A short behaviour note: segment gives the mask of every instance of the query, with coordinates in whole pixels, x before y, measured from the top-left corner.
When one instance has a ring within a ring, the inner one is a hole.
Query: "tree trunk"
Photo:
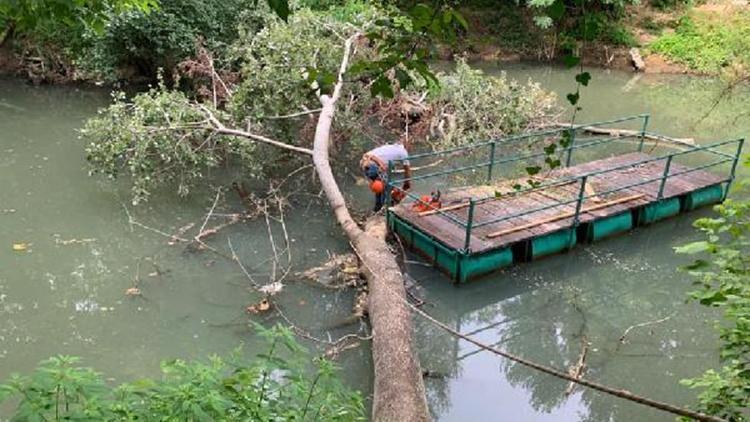
[[[405,301],[406,294],[400,269],[383,236],[376,237],[369,234],[377,232],[384,233],[384,229],[377,230],[374,224],[369,231],[363,231],[353,220],[348,210],[343,196],[335,180],[329,161],[329,147],[330,131],[336,104],[343,81],[343,74],[347,67],[350,47],[355,37],[351,37],[347,42],[337,84],[332,95],[320,95],[322,105],[314,136],[313,161],[321,184],[336,218],[362,261],[369,288],[369,315],[373,333],[372,351],[374,366],[374,393],[372,418],[376,421],[426,421],[430,419],[419,362],[413,347],[411,316]]]

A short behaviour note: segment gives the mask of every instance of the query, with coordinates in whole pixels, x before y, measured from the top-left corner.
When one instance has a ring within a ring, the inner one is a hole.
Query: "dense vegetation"
[[[701,377],[682,381],[685,385],[702,390],[699,396],[700,407],[704,412],[734,421],[745,420],[750,410],[748,399],[750,395],[750,200],[729,200],[715,208],[717,216],[698,219],[694,225],[705,234],[706,239],[677,248],[680,253],[703,254],[704,258],[685,268],[695,279],[698,290],[691,293],[691,298],[706,306],[723,309],[723,319],[717,323],[721,341],[720,356],[724,365],[718,370],[708,369]],[[747,189],[747,183],[742,183],[741,188]],[[750,159],[744,164],[750,168]]]
[[[0,386],[0,402],[12,399],[19,401],[12,420],[37,421],[77,420],[81,421],[164,420],[202,421],[221,420],[250,420],[263,421],[286,420],[315,420],[348,421],[364,420],[364,407],[361,395],[345,388],[338,380],[333,364],[323,359],[314,359],[314,367],[310,368],[310,357],[296,341],[292,332],[279,326],[269,330],[257,327],[268,342],[268,350],[250,364],[245,363],[238,351],[227,359],[213,357],[207,362],[174,360],[161,363],[162,379],[143,379],[114,386],[104,381],[102,374],[90,368],[80,366],[79,358],[64,356],[53,357],[43,362],[31,376],[14,375],[6,384]]]
[[[410,69],[408,64],[396,64],[394,70],[385,72],[370,65],[388,61],[380,49],[390,39],[412,28],[395,10],[355,4],[334,14],[302,9],[290,16],[290,25],[268,14],[260,30],[257,19],[240,26],[238,41],[231,45],[231,60],[237,71],[219,70],[225,82],[210,84],[211,77],[195,70],[211,68],[213,62],[208,51],[192,63],[182,80],[190,79],[190,89],[186,92],[169,88],[164,84],[128,99],[122,94],[116,94],[114,104],[86,124],[81,133],[89,143],[87,152],[94,171],[113,177],[127,175],[133,184],[133,201],[137,203],[147,199],[151,190],[159,184],[177,182],[179,194],[186,194],[208,169],[231,160],[240,164],[248,177],[264,177],[279,169],[279,165],[299,163],[299,156],[271,146],[251,144],[246,140],[219,132],[209,121],[213,113],[223,124],[277,140],[295,147],[310,147],[312,140],[314,119],[303,111],[317,108],[316,88],[326,89],[342,57],[341,39],[356,32],[379,34],[368,41],[361,40],[352,73],[358,80],[345,85],[344,96],[349,99],[340,109],[334,122],[336,146],[351,159],[375,138],[387,143],[404,137],[409,126],[409,142],[423,142],[428,148],[449,146],[540,127],[556,114],[555,98],[532,83],[520,84],[505,78],[490,78],[462,63],[453,71],[419,79],[420,68]],[[304,113],[294,118],[282,118],[278,115]],[[386,84],[378,88],[380,79]]]
[[[741,71],[750,67],[750,12],[744,11],[733,14],[719,13],[690,13],[681,18],[677,27],[673,33],[665,34],[649,46],[653,51],[661,53],[673,61],[681,63],[698,72],[712,74],[718,74],[724,70],[731,71]]]

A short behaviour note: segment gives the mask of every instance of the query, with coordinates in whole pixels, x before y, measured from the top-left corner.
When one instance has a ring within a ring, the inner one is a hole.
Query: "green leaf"
[[[566,130],[561,134],[560,145],[561,147],[566,148],[570,146],[572,142],[572,134],[571,130]]]
[[[399,88],[403,89],[410,85],[412,81],[411,77],[407,72],[400,68],[396,68],[395,71],[395,75],[399,83]]]
[[[288,21],[288,17],[290,14],[290,10],[288,0],[267,0],[267,3],[271,10],[275,12],[280,18],[286,22]]]
[[[555,142],[544,147],[544,153],[547,155],[551,155],[555,152],[557,148],[557,144]]]
[[[565,8],[563,0],[555,0],[553,4],[547,9],[547,15],[555,20],[560,20],[563,16],[565,12]]]
[[[541,168],[542,167],[536,166],[528,166],[530,167],[526,167],[525,169],[528,175],[532,176],[537,174],[540,172]]]
[[[698,241],[694,242],[674,248],[675,252],[681,254],[694,254],[708,251],[712,249],[712,245],[706,241]]]
[[[566,97],[568,101],[571,105],[576,105],[578,102],[580,98],[580,94],[578,93],[570,93],[566,95]]]
[[[412,19],[412,25],[414,30],[417,31],[427,27],[430,23],[434,14],[434,9],[430,6],[423,3],[419,3],[412,8],[409,13]]]
[[[371,87],[371,95],[375,97],[380,96],[384,98],[393,98],[394,94],[390,81],[384,75],[380,75],[373,83]]]
[[[554,159],[551,157],[547,157],[546,156],[545,161],[549,166],[552,170],[561,166],[561,161],[558,159]]]
[[[696,270],[708,268],[710,265],[707,261],[698,259],[700,260],[696,260],[691,264],[684,266],[684,269],[688,271],[694,271]]]
[[[584,72],[577,74],[575,77],[576,82],[577,82],[584,86],[588,86],[589,81],[591,80],[591,76],[589,72]]]
[[[454,9],[451,9],[447,12],[451,14],[453,22],[457,23],[464,31],[468,31],[469,29],[469,25],[468,23],[461,13]]]
[[[566,67],[570,68],[574,67],[580,63],[580,58],[571,54],[568,54],[563,57],[563,62]]]

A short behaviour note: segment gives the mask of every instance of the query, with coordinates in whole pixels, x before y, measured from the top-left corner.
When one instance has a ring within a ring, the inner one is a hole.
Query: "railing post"
[[[674,155],[669,155],[666,162],[664,172],[661,181],[658,193],[657,200],[661,200],[663,196],[663,193],[669,173],[673,156]]]
[[[722,197],[722,202],[725,200],[729,192],[730,187],[735,179],[736,168],[740,157],[744,142],[744,138],[740,138],[738,141],[738,145],[733,161],[730,173],[730,177]]]
[[[570,132],[571,134],[570,143],[567,149],[566,167],[570,167],[572,156],[573,149],[575,141],[576,132],[575,128],[571,126]]]
[[[650,117],[648,114],[644,116],[644,119],[641,131],[638,152],[642,152],[644,144],[646,131],[647,127]]]
[[[574,227],[578,226],[579,221],[579,217],[583,202],[585,194],[585,189],[587,181],[588,176],[583,176],[581,179],[581,185],[579,190],[578,199],[576,205],[576,209],[574,219]]]
[[[490,145],[490,159],[488,169],[488,174],[487,181],[490,182],[492,178],[492,175],[494,163],[496,148],[496,143],[497,142],[493,141]]]
[[[570,231],[569,239],[568,244],[568,248],[571,248],[573,245],[573,237],[579,224],[581,210],[584,199],[585,193],[585,189],[588,175],[581,178],[581,184],[578,195],[578,200],[576,204],[576,209],[572,227]]]
[[[389,209],[392,205],[391,200],[392,200],[391,195],[392,185],[391,179],[393,172],[393,161],[388,160],[387,171],[385,187],[385,199],[384,201],[386,205],[386,215]]]
[[[468,213],[466,225],[466,232],[465,239],[464,252],[467,253],[470,251],[470,243],[473,221],[475,205],[475,200],[472,198],[470,198],[469,203]]]

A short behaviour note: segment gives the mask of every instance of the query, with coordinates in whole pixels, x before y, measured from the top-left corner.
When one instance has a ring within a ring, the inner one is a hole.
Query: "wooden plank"
[[[643,194],[638,194],[625,197],[610,201],[605,202],[587,207],[582,209],[581,212],[586,212],[601,208],[603,208],[620,203],[634,200],[643,197]],[[512,228],[504,231],[500,231],[488,234],[486,237],[492,238],[497,237],[520,230],[524,230],[530,228],[525,225]],[[537,225],[560,219],[567,218],[575,215],[575,212],[566,212],[549,218],[548,220],[542,220],[531,224]]]

